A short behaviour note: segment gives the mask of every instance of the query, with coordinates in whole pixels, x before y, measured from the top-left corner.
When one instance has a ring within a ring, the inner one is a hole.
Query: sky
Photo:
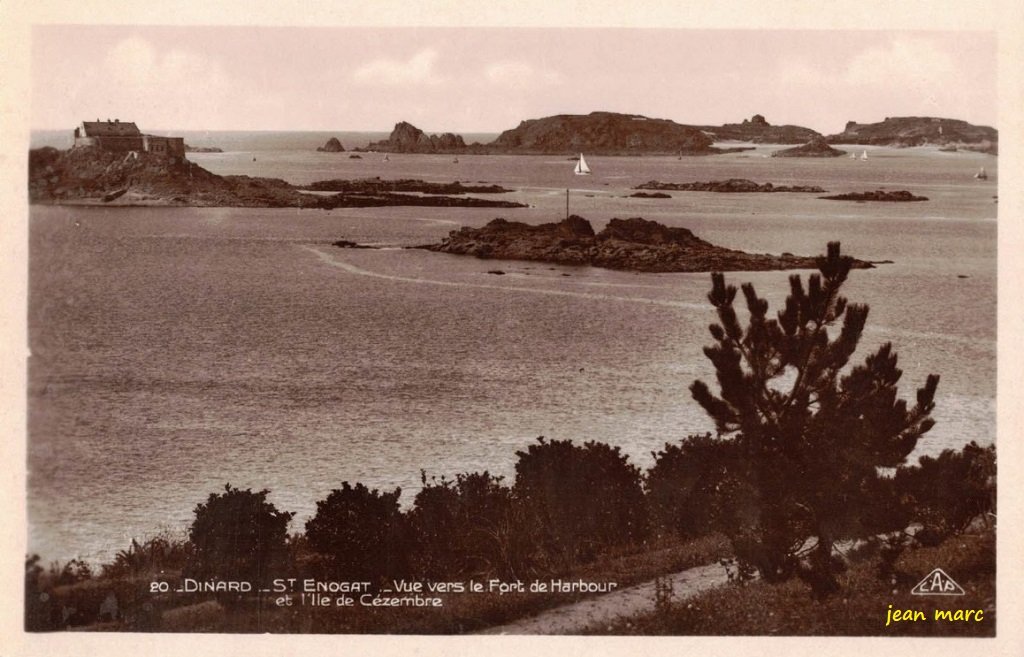
[[[446,28],[177,27],[36,25],[31,32],[31,126],[36,129],[70,129],[83,120],[115,118],[134,121],[144,130],[350,130],[387,131],[403,119],[429,132],[497,132],[515,127],[521,120],[563,113],[582,114],[598,110],[631,113],[700,125],[730,124],[761,113],[770,123],[803,125],[827,134],[842,131],[847,121],[876,122],[888,116],[937,116],[997,127],[996,34],[982,31],[716,30],[596,28]]]

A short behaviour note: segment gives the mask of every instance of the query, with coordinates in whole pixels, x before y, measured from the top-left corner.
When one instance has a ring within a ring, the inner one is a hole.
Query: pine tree
[[[798,556],[810,537],[818,540],[804,571],[816,592],[824,594],[836,589],[832,554],[835,541],[869,525],[878,468],[899,466],[934,423],[930,417],[939,376],[929,375],[912,408],[897,396],[901,373],[891,344],[884,344],[863,363],[843,373],[858,346],[868,315],[867,305],[849,303],[839,292],[849,274],[854,259],[841,255],[838,241],[817,262],[820,273],[809,275],[806,289],[799,275],[790,276],[790,294],[776,319],[768,319],[768,304],[749,283],[742,286],[750,322],[742,329],[733,305],[737,289],[726,285],[723,274],[714,272],[709,300],[716,310],[719,322],[708,327],[716,343],[703,350],[714,366],[720,391],[717,397],[703,381],[694,381],[689,390],[715,422],[719,435],[736,441],[738,457],[726,489],[732,509],[729,531],[738,556],[757,567],[766,580],[777,581],[802,571]],[[829,329],[842,322],[838,335],[830,338]]]

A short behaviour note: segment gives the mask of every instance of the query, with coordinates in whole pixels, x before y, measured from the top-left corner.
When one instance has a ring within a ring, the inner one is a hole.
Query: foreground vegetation
[[[379,491],[345,481],[322,500],[300,534],[287,534],[293,515],[267,502],[268,492],[226,487],[197,505],[187,540],[160,538],[132,546],[94,574],[90,565],[74,561],[45,570],[33,556],[26,563],[26,627],[31,630],[74,628],[177,631],[462,633],[507,621],[590,594],[609,591],[694,566],[721,561],[737,582],[762,581],[709,594],[683,608],[671,608],[668,592],[658,588],[658,615],[635,622],[640,632],[711,633],[885,634],[873,621],[934,566],[957,567],[956,577],[976,585],[970,603],[993,614],[994,541],[992,534],[966,535],[971,523],[995,513],[995,450],[972,444],[910,466],[902,464],[930,427],[938,376],[929,376],[912,407],[898,397],[897,357],[889,343],[848,369],[868,316],[868,307],[849,303],[838,293],[855,263],[833,243],[805,287],[799,276],[790,277],[791,293],[775,320],[767,317],[768,304],[748,284],[742,287],[750,323],[742,328],[733,305],[738,290],[715,273],[709,298],[720,320],[709,328],[715,343],[704,351],[716,368],[718,393],[699,380],[689,390],[714,421],[719,435],[691,435],[654,454],[654,465],[644,474],[615,446],[540,439],[518,453],[512,486],[485,471],[428,479],[405,511],[399,505],[401,490]],[[870,547],[848,564],[835,547],[860,540]],[[965,631],[987,633],[992,625],[974,624]],[[928,632],[908,624],[891,632]]]

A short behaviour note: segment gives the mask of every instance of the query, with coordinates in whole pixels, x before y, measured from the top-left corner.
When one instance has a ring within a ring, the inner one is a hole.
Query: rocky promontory
[[[842,150],[836,149],[830,146],[825,138],[820,135],[800,146],[776,151],[771,154],[772,157],[838,157],[846,154],[847,152]]]
[[[849,193],[818,197],[827,200],[845,200],[863,202],[867,201],[880,202],[908,202],[925,201],[930,200],[926,197],[913,195],[911,192],[905,190],[893,191],[878,190],[874,191]]]
[[[842,133],[827,136],[828,143],[904,146],[938,145],[957,144],[972,145],[977,149],[991,149],[994,153],[998,140],[998,132],[993,127],[972,125],[962,120],[932,117],[886,117],[883,122],[864,124],[849,120]]]
[[[756,271],[817,268],[817,258],[789,255],[753,254],[716,246],[696,237],[689,229],[668,227],[642,218],[612,219],[602,231],[596,234],[588,221],[574,214],[561,222],[536,225],[508,221],[502,218],[495,219],[481,228],[466,227],[452,232],[440,243],[419,248],[445,253],[476,256],[480,258],[537,261],[567,265],[592,266],[626,271],[658,272]],[[855,268],[871,268],[871,262],[855,261]]]
[[[33,203],[189,206],[224,207],[289,207],[326,209],[348,207],[406,206],[518,208],[527,206],[518,203],[465,196],[465,188],[452,197],[439,192],[429,195],[391,192],[380,185],[353,184],[348,188],[336,181],[329,181],[327,186],[340,188],[336,193],[310,193],[281,179],[217,175],[183,157],[151,152],[113,152],[94,147],[80,147],[65,151],[48,147],[29,151],[29,199]],[[448,189],[462,188],[452,182]],[[438,191],[446,185],[435,184]]]
[[[388,139],[371,143],[363,150],[402,153],[463,153],[467,147],[462,137],[451,133],[444,133],[440,135],[428,135],[418,128],[407,122],[402,121],[396,124]]]
[[[696,182],[684,183],[672,183],[656,181],[651,181],[638,185],[634,189],[670,191],[693,191],[727,193],[761,193],[786,192],[823,193],[826,189],[816,186],[789,186],[781,185],[777,186],[770,183],[759,184],[747,179],[734,178],[721,181]]]
[[[325,145],[316,149],[319,152],[328,152],[332,153],[345,152],[344,148],[340,141],[335,137],[331,137],[325,144]]]

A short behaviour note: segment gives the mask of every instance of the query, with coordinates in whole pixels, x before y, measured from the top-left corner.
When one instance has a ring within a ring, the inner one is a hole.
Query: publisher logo
[[[965,595],[964,589],[958,584],[946,573],[940,568],[936,568],[926,576],[912,589],[911,594],[916,595]]]

